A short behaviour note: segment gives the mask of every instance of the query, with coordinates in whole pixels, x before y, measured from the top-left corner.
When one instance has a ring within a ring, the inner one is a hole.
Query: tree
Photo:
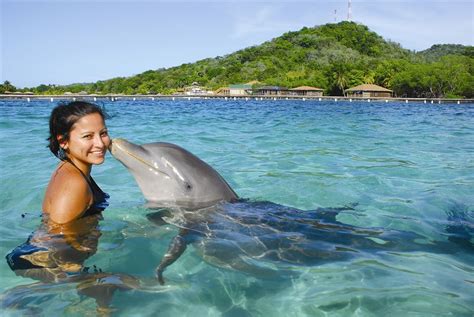
[[[0,93],[10,92],[14,92],[17,91],[17,88],[14,86],[8,81],[4,81],[4,83],[2,84],[0,84]]]
[[[349,82],[349,75],[350,69],[348,64],[336,64],[334,65],[333,65],[329,72],[331,80],[331,94],[338,95],[342,95],[344,91],[348,86]]]

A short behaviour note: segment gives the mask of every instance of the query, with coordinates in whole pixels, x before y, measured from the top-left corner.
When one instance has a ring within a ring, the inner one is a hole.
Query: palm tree
[[[369,71],[369,72],[365,74],[363,80],[365,84],[374,84],[375,80],[375,74],[376,76],[375,72],[371,71]]]
[[[337,65],[334,65],[333,78],[336,86],[342,93],[343,94],[345,89],[348,85],[348,69],[345,64],[341,64]]]

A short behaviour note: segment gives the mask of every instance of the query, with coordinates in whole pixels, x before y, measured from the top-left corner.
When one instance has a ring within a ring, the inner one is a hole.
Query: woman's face
[[[65,150],[69,159],[73,161],[77,165],[82,165],[89,166],[93,164],[100,164],[104,162],[106,152],[110,144],[110,139],[103,118],[97,113],[92,113],[80,118],[72,127],[70,133],[69,140],[61,143],[61,145]]]

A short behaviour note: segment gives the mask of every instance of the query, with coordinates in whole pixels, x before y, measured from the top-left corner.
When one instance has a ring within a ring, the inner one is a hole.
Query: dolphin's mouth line
[[[117,143],[112,145],[115,146],[130,156],[134,158],[138,161],[142,163],[152,169],[169,177],[171,177],[166,172],[162,171],[156,167],[151,164],[140,157],[132,153],[126,149],[120,146],[121,145]]]

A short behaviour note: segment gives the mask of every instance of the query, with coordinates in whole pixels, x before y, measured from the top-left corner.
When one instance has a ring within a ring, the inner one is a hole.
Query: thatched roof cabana
[[[315,87],[307,86],[300,86],[295,88],[289,89],[292,91],[324,91],[324,89]]]
[[[363,84],[344,90],[344,94],[348,96],[374,97],[391,97],[393,92],[392,90],[373,84]]]

